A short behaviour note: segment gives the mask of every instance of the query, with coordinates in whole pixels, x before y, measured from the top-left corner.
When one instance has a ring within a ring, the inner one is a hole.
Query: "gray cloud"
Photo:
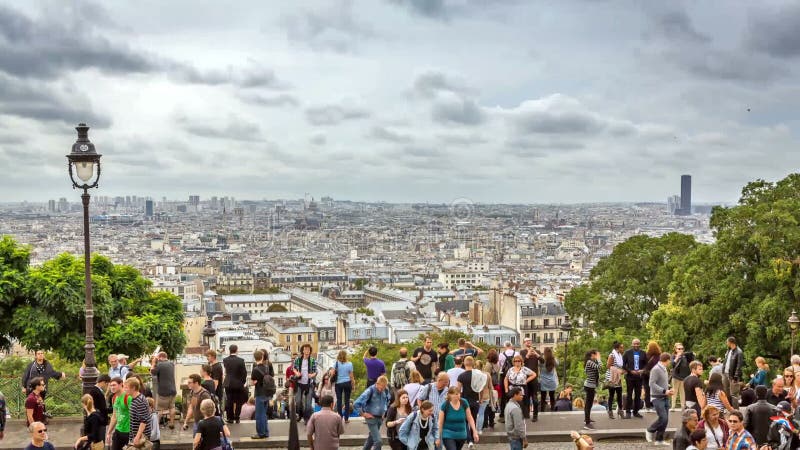
[[[753,11],[753,17],[750,24],[746,41],[749,47],[776,57],[783,58],[800,56],[800,3],[792,2],[774,8],[764,5],[761,9]]]
[[[265,96],[257,94],[247,93],[239,96],[239,98],[248,103],[261,106],[270,107],[296,107],[300,105],[300,101],[295,96],[288,94],[281,94],[273,96]]]
[[[685,10],[672,10],[655,12],[651,15],[652,27],[648,29],[648,34],[655,34],[666,39],[671,40],[683,41],[689,43],[707,43],[711,40],[709,36],[697,30]]]
[[[434,70],[427,70],[416,75],[412,88],[412,93],[416,96],[429,99],[434,98],[441,93],[451,93],[463,95],[470,94],[474,91],[468,87],[461,81],[452,76],[440,71]]]
[[[487,143],[489,141],[481,136],[477,134],[464,135],[460,134],[437,134],[437,139],[444,144],[448,145],[469,146]]]
[[[272,69],[257,66],[241,69],[230,67],[226,70],[213,69],[209,70],[201,70],[189,65],[181,63],[170,63],[166,65],[169,71],[170,77],[176,80],[195,84],[218,85],[228,84],[243,88],[268,88],[281,90],[290,87],[287,83],[277,78]]]
[[[435,100],[432,106],[431,112],[433,120],[439,123],[447,125],[461,125],[474,126],[482,124],[486,121],[486,115],[481,107],[473,99],[467,99],[452,95],[442,96]]]
[[[726,80],[752,82],[762,82],[771,81],[789,75],[790,71],[783,65],[762,54],[752,52],[734,51],[710,49],[699,51],[684,50],[665,53],[665,57],[692,74],[703,78],[715,80]]]
[[[325,51],[331,51],[337,53],[347,53],[353,51],[362,39],[373,37],[375,33],[370,26],[357,20],[354,15],[352,1],[344,1],[324,11],[315,10],[285,17],[283,21],[287,38],[292,42],[307,46],[314,50]]]
[[[437,20],[450,20],[450,13],[444,0],[390,0],[391,3],[406,7],[411,12],[416,15]]]
[[[81,94],[74,92],[70,93],[55,89],[50,84],[33,80],[26,81],[0,74],[0,114],[4,114],[28,119],[51,122],[55,121],[71,125],[83,122],[87,123],[96,128],[105,128],[111,125],[111,120],[106,116],[101,116],[95,113],[88,98]]]
[[[327,138],[325,134],[321,133],[316,133],[310,138],[310,142],[314,145],[318,146],[322,146],[326,145],[327,141]]]
[[[414,141],[413,137],[409,135],[396,132],[386,128],[382,126],[374,126],[371,130],[368,136],[378,140],[391,142],[396,143],[410,143]]]
[[[522,134],[595,134],[606,128],[606,123],[601,117],[587,109],[578,100],[559,94],[555,94],[544,98],[525,102],[512,110],[507,110],[505,114],[509,122],[516,131]]]
[[[223,139],[235,141],[259,141],[263,140],[260,127],[254,123],[238,117],[230,117],[223,123],[214,123],[202,121],[192,121],[185,117],[180,117],[175,120],[186,132],[195,136],[214,139]]]
[[[370,116],[370,112],[361,107],[347,104],[331,104],[307,108],[305,112],[306,118],[311,125],[324,126],[336,125],[345,121],[352,120],[363,119]]]

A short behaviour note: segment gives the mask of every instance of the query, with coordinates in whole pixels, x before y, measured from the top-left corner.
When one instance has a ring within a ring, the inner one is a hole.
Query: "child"
[[[156,410],[154,398],[150,397],[147,399],[148,403],[151,413],[151,431],[150,440],[153,445],[153,450],[160,450],[160,435],[159,418],[158,413]]]

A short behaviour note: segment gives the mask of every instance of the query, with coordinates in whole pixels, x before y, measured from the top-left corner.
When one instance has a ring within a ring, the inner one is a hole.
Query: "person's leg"
[[[642,376],[642,382],[644,390],[644,398],[645,408],[649,410],[653,408],[650,389],[649,384],[649,380],[650,378],[649,373]]]
[[[591,422],[591,408],[592,408],[596,392],[595,388],[584,387],[585,393],[586,391],[586,396],[584,408],[584,415],[585,423],[588,424]]]
[[[523,418],[526,419],[530,418],[530,411],[529,394],[529,389],[526,385],[526,387],[524,387],[525,392],[524,393],[522,404],[520,405],[523,413]]]
[[[664,398],[660,398],[653,402],[657,415],[657,421],[651,426],[650,430],[654,432],[656,441],[664,441],[664,434],[668,423],[669,405],[668,399]]]
[[[240,389],[242,390],[237,391],[237,396],[238,394],[237,400],[234,406],[234,413],[235,421],[238,423],[240,419],[241,410],[243,405],[248,402],[248,392],[244,389]]]
[[[310,418],[313,413],[313,392],[311,388],[311,384],[309,383],[306,388],[304,404],[304,418],[307,422]]]
[[[551,390],[553,391],[549,391],[550,407],[550,408],[552,412],[555,408],[556,401],[555,398],[555,390]]]
[[[636,381],[634,388],[634,397],[632,403],[633,403],[632,408],[635,416],[639,416],[640,405],[642,404],[641,400],[642,390],[642,383],[641,379]]]
[[[234,405],[235,401],[233,391],[230,389],[225,389],[225,410],[226,418],[229,423],[233,423],[234,419]]]
[[[344,407],[345,409],[345,421],[349,423],[349,419],[351,412],[351,402],[350,402],[352,390],[352,384],[347,384],[344,389],[344,393],[345,403]]]
[[[481,434],[483,430],[484,426],[486,409],[489,401],[484,401],[479,404],[479,406],[476,420],[476,424],[478,431],[478,433]]]
[[[256,434],[258,437],[262,437],[266,436],[266,422],[265,397],[261,396],[255,396],[255,422]]]
[[[449,439],[444,439],[442,440],[443,448],[446,450],[456,450],[456,441],[448,438]]]
[[[540,390],[540,404],[539,402],[540,408],[540,412],[544,412],[546,408],[547,402],[547,392],[545,391]]]
[[[627,417],[631,417],[632,407],[632,396],[635,389],[635,384],[636,386],[635,380],[631,379],[626,379],[626,394],[627,402],[623,406]]]
[[[522,450],[523,448],[522,441],[518,439],[513,439],[509,440],[509,446],[510,450]]]
[[[369,432],[372,438],[374,450],[381,450],[382,440],[381,436],[381,432],[382,418],[374,418],[370,419],[369,426]]]
[[[533,405],[533,419],[534,421],[538,420],[538,415],[540,406],[539,401],[539,387],[538,383],[535,379],[531,384],[531,389],[529,397]]]
[[[336,411],[339,416],[344,417],[343,410],[343,385],[337,383],[335,386],[336,406]]]

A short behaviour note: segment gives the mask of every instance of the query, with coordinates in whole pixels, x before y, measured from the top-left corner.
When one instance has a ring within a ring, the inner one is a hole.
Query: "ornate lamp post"
[[[794,351],[795,339],[797,331],[800,326],[800,318],[797,317],[795,309],[792,312],[788,320],[789,327],[791,331],[791,354],[790,356],[794,355]]]
[[[86,366],[82,377],[84,393],[89,393],[90,388],[95,385],[99,375],[94,352],[95,347],[94,342],[92,294],[89,225],[89,210],[90,196],[87,190],[97,187],[100,175],[100,161],[101,155],[95,151],[95,147],[88,138],[89,127],[81,122],[76,128],[78,134],[78,138],[72,147],[71,153],[67,155],[68,163],[68,170],[74,189],[83,189],[82,199],[83,209],[84,250],[85,262],[85,362]]]
[[[565,314],[564,320],[560,326],[560,330],[566,334],[565,345],[564,363],[563,378],[563,384],[566,385],[567,379],[568,352],[568,343],[570,336],[571,331],[573,328],[568,314]]]

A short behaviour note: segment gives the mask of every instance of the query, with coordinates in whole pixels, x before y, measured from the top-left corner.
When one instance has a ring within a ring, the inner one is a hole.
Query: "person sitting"
[[[571,384],[566,384],[564,388],[559,395],[559,397],[556,402],[554,410],[557,411],[572,411],[572,392],[573,388]]]
[[[240,416],[240,420],[253,420],[254,415],[255,411],[255,398],[251,396],[248,400],[246,404],[242,406]]]

